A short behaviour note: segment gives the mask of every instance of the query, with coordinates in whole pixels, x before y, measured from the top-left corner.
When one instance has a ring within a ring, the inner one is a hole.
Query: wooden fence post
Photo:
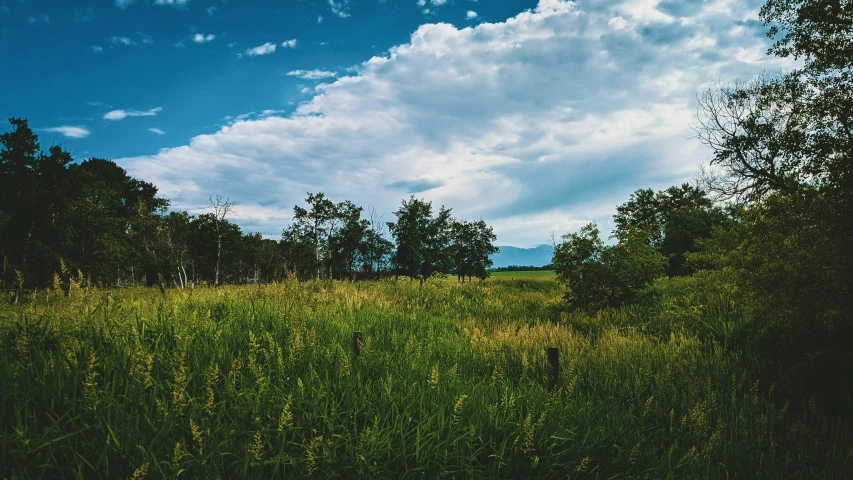
[[[553,390],[556,386],[558,380],[559,370],[559,350],[555,347],[547,347],[548,371],[548,387],[549,391]]]
[[[353,349],[355,357],[359,357],[361,352],[361,347],[363,343],[364,338],[363,336],[363,332],[359,331],[355,331],[353,334],[353,339],[352,341],[353,345]]]

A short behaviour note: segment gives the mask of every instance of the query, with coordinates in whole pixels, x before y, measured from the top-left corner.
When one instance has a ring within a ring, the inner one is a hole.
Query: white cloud
[[[769,43],[759,30],[735,30],[732,25],[752,18],[760,0],[730,3],[728,12],[707,12],[702,4],[643,2],[647,9],[620,0],[577,4],[556,0],[541,0],[538,7],[502,22],[458,29],[448,24],[425,24],[411,35],[410,41],[358,65],[352,72],[307,91],[313,95],[287,115],[245,117],[210,134],[195,136],[187,145],[118,161],[135,176],[155,183],[177,208],[195,209],[205,204],[207,191],[222,191],[242,203],[238,220],[245,229],[275,236],[287,225],[292,208],[309,191],[323,191],[335,201],[349,199],[389,215],[409,193],[452,208],[456,216],[472,219],[482,218],[495,226],[499,243],[529,246],[547,242],[549,232],[562,233],[592,219],[608,226],[615,207],[637,188],[663,188],[690,178],[709,155],[689,128],[695,117],[695,92],[710,80],[750,76],[764,69],[775,71],[788,64],[763,55]]]
[[[211,41],[215,39],[216,37],[215,35],[211,34],[203,35],[205,34],[196,33],[192,38],[193,42],[198,43],[206,43]]]
[[[164,131],[158,128],[148,128],[147,130],[158,135],[164,135],[165,133]]]
[[[478,17],[478,15],[475,11],[471,10],[468,10],[466,14],[466,18],[469,19],[474,19]]]
[[[286,75],[291,76],[295,76],[299,78],[310,80],[314,80],[333,77],[336,76],[336,73],[332,71],[327,71],[315,69],[316,70],[303,70],[294,70],[287,73]]]
[[[276,45],[269,42],[262,45],[248,49],[245,53],[250,56],[256,56],[269,54],[275,52],[276,48]]]
[[[118,8],[125,9],[127,8],[134,3],[135,3],[136,0],[115,0],[115,3]]]
[[[102,47],[98,45],[91,45],[90,48],[94,53],[100,53],[103,51],[103,47]]]
[[[122,36],[113,36],[108,39],[108,42],[114,45],[135,46],[136,42],[128,37]]]
[[[84,138],[90,135],[91,132],[84,126],[58,126],[60,127],[44,128],[43,131],[59,133],[67,137],[72,138]]]
[[[188,0],[155,0],[156,5],[163,5],[176,7],[180,7],[185,6],[188,2]]]
[[[317,23],[319,24],[323,22],[323,17],[322,15],[318,15],[317,19]]]
[[[328,0],[331,12],[341,18],[346,18],[351,15],[346,11],[349,7],[349,0]]]
[[[149,110],[142,111],[136,110],[125,110],[121,109],[113,110],[105,114],[102,118],[109,120],[121,120],[127,117],[154,116],[161,111],[162,111],[162,107],[156,107]]]
[[[135,46],[141,43],[147,45],[153,44],[153,38],[149,35],[140,32],[136,32],[133,38],[125,36],[112,36],[107,39],[107,43],[108,43],[114,46]]]
[[[295,48],[297,41],[296,39],[291,39],[284,41],[281,45],[282,47],[287,48]]]

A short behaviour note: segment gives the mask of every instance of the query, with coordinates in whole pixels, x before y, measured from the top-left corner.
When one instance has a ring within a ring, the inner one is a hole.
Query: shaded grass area
[[[346,283],[318,282],[187,290],[74,291],[68,298],[49,291],[33,295],[28,304],[0,309],[0,478],[120,478],[146,473],[149,478],[204,477],[289,478],[742,478],[849,477],[853,452],[846,427],[823,417],[818,409],[795,415],[775,403],[750,376],[748,354],[729,348],[718,325],[748,323],[748,316],[720,300],[710,311],[676,304],[657,298],[658,309],[635,307],[589,315],[560,313],[561,288],[554,282],[519,280],[481,283],[429,282],[421,289],[413,282]],[[547,391],[546,347],[561,349],[560,378],[556,390]],[[352,331],[365,332],[361,357],[352,355]],[[691,315],[699,315],[710,327],[695,327]],[[648,296],[666,296],[667,287],[660,286]]]

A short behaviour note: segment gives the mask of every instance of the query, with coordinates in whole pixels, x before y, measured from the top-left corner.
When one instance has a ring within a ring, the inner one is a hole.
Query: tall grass
[[[771,401],[752,380],[738,352],[726,347],[725,337],[664,318],[658,309],[653,326],[636,307],[589,316],[559,314],[560,289],[555,282],[521,280],[479,283],[429,282],[422,289],[407,281],[368,283],[314,282],[187,290],[75,290],[67,297],[51,291],[31,295],[25,303],[0,309],[0,478],[174,478],[178,477],[315,478],[710,478],[849,477],[853,472],[853,451],[845,427],[823,418],[817,409],[796,417]],[[546,347],[561,349],[560,379],[555,391],[547,391]],[[352,332],[365,332],[361,356],[352,356]],[[698,317],[728,315],[724,322],[740,321],[719,305]]]

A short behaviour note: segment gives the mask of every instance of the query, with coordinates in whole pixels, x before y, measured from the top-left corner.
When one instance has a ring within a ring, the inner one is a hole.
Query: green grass
[[[24,305],[0,307],[0,478],[123,478],[147,472],[148,478],[704,478],[850,477],[852,446],[841,428],[812,411],[798,417],[773,404],[745,371],[738,352],[727,351],[716,338],[689,330],[690,319],[667,309],[678,320],[635,328],[636,308],[593,316],[560,313],[561,288],[556,282],[520,281],[512,282],[429,282],[420,290],[416,282],[313,282],[159,292],[153,289],[33,294]],[[561,358],[557,389],[548,392],[545,348],[559,347]],[[364,331],[362,355],[355,359],[351,347],[353,331]]]
[[[491,277],[498,279],[522,278],[526,279],[528,278],[541,279],[556,279],[555,270],[540,270],[538,271],[525,271],[503,272],[492,272]]]

